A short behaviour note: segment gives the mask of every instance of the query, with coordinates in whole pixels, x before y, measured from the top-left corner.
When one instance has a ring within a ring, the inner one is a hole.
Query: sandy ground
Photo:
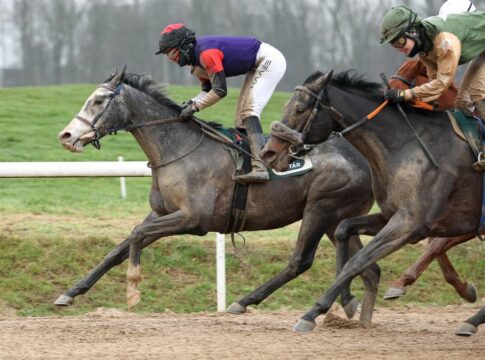
[[[36,318],[0,317],[0,359],[145,359],[368,359],[485,359],[485,327],[481,328],[477,334],[467,338],[455,336],[454,331],[458,324],[478,310],[478,306],[449,306],[439,308],[404,307],[389,309],[377,309],[371,326],[352,320],[344,320],[342,309],[335,309],[325,317],[319,317],[315,330],[308,334],[295,334],[291,328],[302,312],[266,312],[253,310],[243,316],[220,313],[175,314],[171,313],[140,315],[113,309],[100,308],[83,316],[69,317],[42,317]]]

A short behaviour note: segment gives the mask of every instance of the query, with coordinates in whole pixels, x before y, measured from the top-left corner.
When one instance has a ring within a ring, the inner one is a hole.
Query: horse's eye
[[[298,114],[300,114],[304,112],[305,110],[305,108],[303,107],[298,106],[295,108],[295,112]]]
[[[103,100],[101,99],[96,99],[94,102],[95,105],[101,105],[103,102]]]

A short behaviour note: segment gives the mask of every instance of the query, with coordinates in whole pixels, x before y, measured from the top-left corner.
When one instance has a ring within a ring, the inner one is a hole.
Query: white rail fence
[[[126,199],[126,186],[125,177],[136,177],[151,176],[151,169],[147,167],[147,163],[143,161],[129,161],[125,162],[122,157],[119,157],[117,161],[75,162],[0,162],[0,178],[40,178],[93,177],[120,177],[121,198]],[[226,287],[225,264],[225,238],[223,234],[216,233],[216,255],[217,289],[217,311],[221,312],[225,311],[226,305]]]

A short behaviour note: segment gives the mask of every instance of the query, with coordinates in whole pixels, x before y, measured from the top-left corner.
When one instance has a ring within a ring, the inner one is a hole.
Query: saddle
[[[249,145],[246,134],[236,129],[229,128],[225,128],[221,126],[215,126],[213,128],[232,141],[235,146],[230,146],[224,143],[223,147],[230,153],[235,165],[235,173],[241,172],[246,173],[251,170],[251,161]],[[224,233],[229,234],[233,234],[242,231],[244,227],[246,216],[247,196],[250,184],[243,184],[235,182],[230,216],[228,224]],[[267,168],[270,175],[270,180],[302,175],[312,170],[313,166],[308,156],[303,159],[296,159],[288,165],[288,171],[278,172],[271,169]]]
[[[250,158],[250,152],[246,134],[242,131],[231,128],[217,127],[216,129],[227,137],[231,139],[236,146],[245,151],[240,151],[236,148],[225,146],[226,150],[230,152],[233,159],[236,165],[235,173],[241,172],[245,173],[249,171],[251,167]],[[288,165],[288,169],[286,171],[280,172],[267,167],[267,169],[270,175],[270,180],[302,175],[312,170],[313,166],[309,157],[307,156],[301,158],[296,158]]]
[[[469,144],[470,149],[477,160],[472,166],[477,171],[485,171],[485,153],[484,134],[485,126],[482,119],[466,114],[461,111],[447,111],[447,113],[453,129],[458,136]]]

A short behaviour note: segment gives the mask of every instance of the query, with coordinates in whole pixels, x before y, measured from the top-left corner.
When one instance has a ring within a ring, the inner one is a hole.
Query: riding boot
[[[234,175],[233,180],[243,184],[257,182],[265,182],[269,180],[269,175],[266,167],[264,163],[260,158],[259,154],[265,144],[265,140],[259,119],[255,116],[251,116],[243,119],[243,124],[247,132],[250,150],[254,158],[251,158],[251,163],[252,169],[249,173],[241,175]]]
[[[475,171],[485,171],[485,146],[482,145],[482,148],[480,153],[478,157],[478,161],[473,164],[472,166]],[[485,121],[485,99],[482,99],[475,102],[475,110],[478,116],[484,121]],[[482,136],[485,136],[485,134],[482,134]]]

